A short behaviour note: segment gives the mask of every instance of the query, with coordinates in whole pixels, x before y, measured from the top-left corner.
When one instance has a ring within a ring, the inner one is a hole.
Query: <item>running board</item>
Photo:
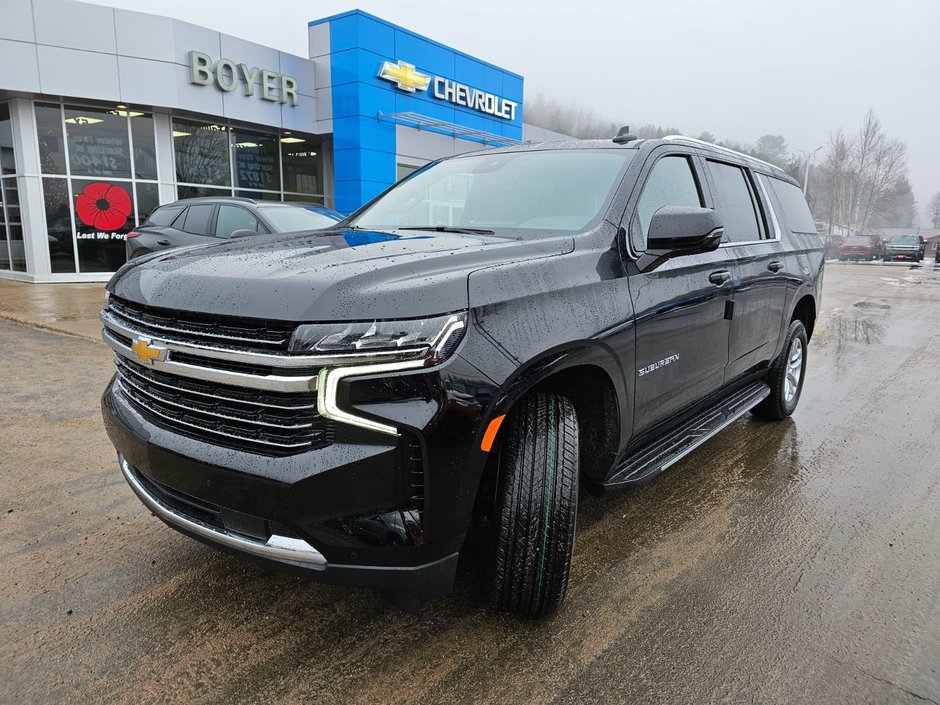
[[[764,381],[758,381],[723,399],[714,406],[708,408],[646,447],[640,449],[617,468],[612,477],[603,484],[604,489],[617,489],[640,483],[651,478],[669,467],[753,408],[770,394],[770,388]]]

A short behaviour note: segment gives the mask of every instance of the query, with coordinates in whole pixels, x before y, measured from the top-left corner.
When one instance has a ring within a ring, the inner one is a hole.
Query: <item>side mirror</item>
[[[715,210],[693,207],[664,206],[654,214],[650,223],[647,241],[647,253],[659,257],[672,257],[713,251],[719,247],[724,231],[723,224]]]
[[[239,229],[232,232],[230,236],[231,239],[253,236],[260,234],[258,232],[252,229]]]

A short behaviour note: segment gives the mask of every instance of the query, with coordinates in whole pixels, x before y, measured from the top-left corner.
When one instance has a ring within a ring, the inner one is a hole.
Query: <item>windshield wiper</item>
[[[435,226],[399,226],[403,230],[430,231],[451,233],[466,234],[494,235],[495,231],[488,229],[459,226],[453,226],[437,225]]]

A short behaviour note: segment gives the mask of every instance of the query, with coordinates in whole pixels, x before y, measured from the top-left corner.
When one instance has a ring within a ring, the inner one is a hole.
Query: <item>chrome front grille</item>
[[[290,454],[326,447],[333,442],[335,425],[317,412],[317,376],[323,360],[312,356],[289,354],[288,347],[293,325],[231,318],[214,318],[208,315],[153,309],[113,297],[101,315],[104,339],[114,351],[120,392],[133,407],[155,424],[210,443],[268,455]]]
[[[288,454],[326,447],[334,441],[334,425],[318,414],[314,395],[284,394],[209,383],[160,372],[115,354],[120,390],[133,406],[157,424],[212,443],[265,454]]]
[[[227,317],[215,317],[202,314],[147,307],[112,296],[106,311],[125,324],[153,337],[198,345],[220,346],[260,352],[286,352],[294,326],[288,323]]]
[[[324,447],[333,442],[334,422],[355,418],[359,426],[397,435],[396,428],[368,419],[357,418],[337,408],[331,411],[330,372],[334,373],[333,390],[341,377],[373,371],[396,371],[423,366],[423,359],[388,361],[387,351],[325,355],[290,353],[290,340],[295,324],[221,317],[151,308],[113,297],[99,317],[104,325],[102,337],[115,353],[121,394],[156,424],[211,442],[259,453],[286,454]],[[323,391],[318,389],[321,372],[326,380]]]

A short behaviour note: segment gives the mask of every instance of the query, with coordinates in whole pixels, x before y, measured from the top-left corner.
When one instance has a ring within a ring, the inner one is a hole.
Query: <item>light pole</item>
[[[805,198],[807,191],[809,174],[811,162],[814,158],[816,153],[822,149],[823,149],[824,145],[817,148],[811,152],[807,152],[803,150],[798,150],[801,154],[805,155],[806,161],[805,174],[804,172],[803,194]]]

